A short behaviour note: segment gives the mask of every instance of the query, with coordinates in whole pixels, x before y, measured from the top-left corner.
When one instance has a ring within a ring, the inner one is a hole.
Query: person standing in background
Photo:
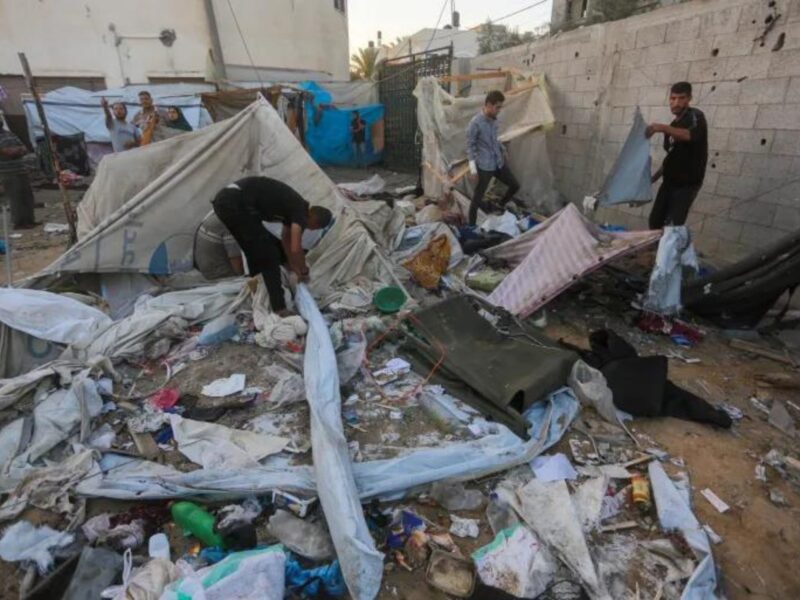
[[[141,139],[141,132],[137,126],[132,123],[127,122],[127,107],[121,102],[114,103],[110,111],[107,99],[103,96],[101,103],[105,116],[105,123],[110,135],[113,152],[118,153],[139,146]]]
[[[366,123],[360,116],[359,111],[353,111],[353,118],[350,125],[350,129],[352,138],[352,145],[357,165],[360,167],[364,166],[363,163],[365,151],[366,133]]]
[[[470,121],[467,131],[467,154],[471,176],[476,185],[469,211],[469,226],[475,226],[479,209],[488,212],[493,209],[482,200],[492,178],[496,178],[507,186],[507,190],[499,205],[502,207],[511,200],[521,187],[509,167],[507,161],[507,152],[499,140],[497,119],[505,101],[505,97],[502,92],[495,90],[487,94],[483,109]]]

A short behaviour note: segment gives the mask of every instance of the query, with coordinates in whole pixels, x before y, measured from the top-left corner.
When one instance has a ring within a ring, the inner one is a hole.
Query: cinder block
[[[781,206],[792,206],[796,207],[800,206],[800,182],[796,181],[793,172],[785,175],[782,179],[764,179],[760,184],[758,197],[760,201]]]
[[[630,77],[631,79],[632,70],[627,68],[618,68],[614,69],[611,82],[611,87],[629,87]]]
[[[728,151],[762,154],[769,154],[776,133],[772,130],[746,130],[738,129],[730,132],[728,147]]]
[[[695,56],[689,66],[689,79],[692,83],[709,82],[717,82],[724,79],[729,59],[725,58],[698,59]]]
[[[776,238],[776,232],[773,228],[755,224],[745,223],[743,226],[739,241],[741,243],[752,248],[760,248],[768,245],[774,242]]]
[[[645,53],[645,49],[641,48],[631,49],[621,54],[619,65],[620,68],[630,68],[642,65]]]
[[[786,10],[788,14],[788,22],[796,22],[800,21],[800,0],[790,0]]]
[[[631,128],[627,125],[610,125],[606,134],[606,140],[614,142],[624,142]]]
[[[759,107],[756,122],[756,126],[760,128],[767,129],[800,130],[800,104],[785,104],[783,105],[765,105]]]
[[[638,98],[639,90],[635,88],[625,89],[613,88],[610,94],[611,105],[615,107],[626,106],[636,106],[638,103]]]
[[[652,46],[646,48],[643,60],[643,64],[648,65],[660,65],[675,62],[677,58],[678,48],[681,42],[673,42]]]
[[[737,31],[746,33],[751,39],[756,37],[757,33],[752,33],[763,30],[764,24],[764,20],[770,11],[766,4],[761,2],[755,2],[742,8]]]
[[[761,177],[764,178],[769,177],[770,162],[778,158],[763,154],[744,154],[741,170],[741,174],[747,176]],[[789,162],[791,165],[791,160],[789,157]]]
[[[800,77],[795,77],[790,80],[785,98],[786,103],[796,103],[800,102]]]
[[[550,85],[551,89],[556,92],[571,92],[575,90],[575,77],[568,77],[550,78],[549,76],[547,80]]]
[[[709,127],[708,133],[709,139],[709,147],[717,150],[718,151],[724,151],[728,150],[729,139],[731,131],[727,129],[723,129],[715,126],[713,127]]]
[[[657,24],[643,27],[636,32],[636,48],[644,48],[664,43],[666,34],[667,26],[666,24]]]
[[[761,54],[741,57],[731,58],[725,71],[724,79],[737,81],[745,78],[754,79],[761,79],[773,76],[770,71],[770,65],[777,60],[776,55],[771,54]]]
[[[700,33],[700,24],[702,20],[698,17],[671,22],[667,26],[665,42],[687,41],[696,39]]]
[[[773,79],[750,79],[743,81],[740,85],[739,103],[743,104],[779,104],[783,103],[786,97],[790,79],[788,78],[777,78]],[[800,85],[798,85],[797,96],[800,103]],[[792,100],[786,100],[788,103]]]
[[[579,108],[573,108],[571,116],[571,122],[574,124],[587,124],[590,122],[593,112],[593,111],[589,109]]]
[[[699,90],[694,93],[695,98],[694,103],[697,106],[710,105],[734,105],[739,103],[740,86],[735,82],[723,81],[715,83],[704,83],[699,86]]]
[[[730,197],[715,195],[701,191],[694,203],[691,209],[704,215],[717,216],[725,215],[732,205],[733,201]]]
[[[800,131],[783,131],[779,130],[775,132],[774,140],[772,146],[772,152],[775,154],[800,156]]]
[[[778,208],[774,204],[763,202],[749,198],[745,198],[746,201],[734,203],[729,210],[729,217],[733,220],[745,223],[766,226],[772,226]]]
[[[736,33],[731,34],[719,35],[714,37],[712,52],[716,51],[716,56],[723,57],[736,57],[747,56],[753,53],[755,43],[752,37],[743,35]]]
[[[568,75],[572,75],[579,76],[585,74],[587,70],[587,62],[588,62],[586,58],[578,58],[568,62]]]
[[[701,35],[706,36],[720,34],[733,33],[738,29],[741,12],[740,6],[731,8],[719,10],[706,13],[700,17],[701,19],[700,29]]]
[[[683,42],[678,46],[677,61],[693,61],[706,59],[712,57],[711,52],[713,48],[713,37],[709,36],[702,36],[697,39],[689,42]]]
[[[710,216],[703,220],[701,229],[703,237],[715,238],[726,241],[739,241],[743,227],[742,223],[736,222],[724,217],[714,216]]]
[[[710,122],[714,127],[729,128],[751,128],[755,123],[758,107],[754,105],[743,106],[741,105],[726,105],[717,107],[714,117]]]
[[[610,112],[610,123],[613,125],[621,125],[627,123],[625,116],[626,111],[630,109],[627,108],[619,107],[617,108],[612,108]]]
[[[784,231],[796,231],[800,230],[800,208],[796,207],[782,206],[777,206],[773,226]]]
[[[774,53],[775,59],[771,63],[768,73],[768,77],[773,77],[800,76],[800,49],[796,50],[790,50]]]
[[[640,88],[639,103],[640,105],[644,106],[665,105],[668,101],[668,88],[665,86],[644,87]]]
[[[576,91],[581,92],[591,91],[597,89],[597,76],[593,75],[583,75],[576,77]]]
[[[736,175],[729,175],[721,174],[715,188],[714,193],[718,195],[727,196],[738,199],[744,199],[753,197],[757,194],[760,181],[759,178],[755,177]]]

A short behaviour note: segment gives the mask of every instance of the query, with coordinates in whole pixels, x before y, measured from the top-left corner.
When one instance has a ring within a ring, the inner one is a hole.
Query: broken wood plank
[[[769,386],[777,388],[788,389],[800,389],[800,375],[788,373],[765,373],[761,374],[757,374],[755,377],[759,385]]]
[[[764,346],[743,340],[737,339],[733,339],[728,343],[731,347],[785,364],[795,366],[795,361],[790,357],[777,351],[764,347]]]
[[[633,528],[638,527],[638,522],[630,520],[626,521],[601,527],[600,530],[601,533],[606,533],[629,529]]]
[[[158,457],[160,453],[160,449],[156,443],[152,435],[148,433],[139,433],[129,430],[129,432],[136,447],[140,455],[147,460],[153,460]]]

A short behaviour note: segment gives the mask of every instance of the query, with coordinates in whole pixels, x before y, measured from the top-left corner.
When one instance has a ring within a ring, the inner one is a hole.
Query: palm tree
[[[351,72],[361,79],[372,79],[376,73],[378,49],[373,47],[360,48],[357,53],[351,56]]]

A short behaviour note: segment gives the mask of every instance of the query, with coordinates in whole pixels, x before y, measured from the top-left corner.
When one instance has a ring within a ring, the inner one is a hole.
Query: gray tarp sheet
[[[597,197],[599,206],[607,206],[624,203],[643,203],[650,202],[652,198],[650,141],[645,134],[647,126],[637,106],[632,127],[620,153],[606,179]]]

